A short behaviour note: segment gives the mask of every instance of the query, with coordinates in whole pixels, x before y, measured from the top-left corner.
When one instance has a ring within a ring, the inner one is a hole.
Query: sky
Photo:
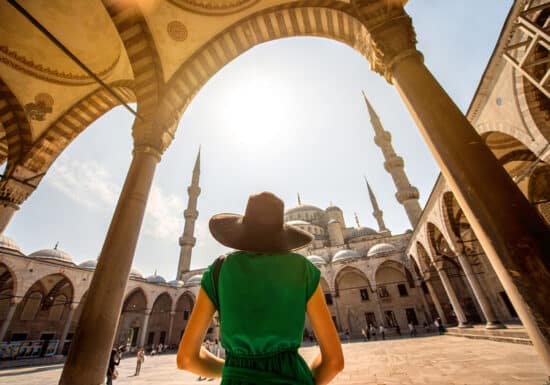
[[[272,191],[284,200],[286,208],[296,205],[298,192],[304,202],[324,209],[332,203],[343,210],[347,226],[354,226],[356,212],[361,225],[377,229],[364,179],[366,175],[376,195],[387,226],[396,235],[411,228],[404,210],[395,199],[396,190],[390,175],[384,170],[381,150],[373,143],[374,134],[361,92],[365,91],[386,130],[391,132],[394,149],[405,161],[405,170],[411,183],[419,189],[421,206],[425,204],[440,171],[396,90],[380,76],[370,70],[368,61],[350,47],[328,39],[299,37],[277,40],[254,47],[225,66],[202,88],[185,112],[179,124],[175,139],[158,165],[136,251],[133,266],[147,276],[156,271],[168,280],[175,279],[179,255],[178,239],[183,230],[183,211],[187,204],[187,190],[198,148],[202,145],[199,210],[195,233],[197,240],[191,263],[192,268],[204,268],[226,249],[217,243],[208,232],[208,219],[219,212],[243,213],[249,195],[261,191]],[[16,213],[5,234],[15,240],[26,255],[41,249],[53,248],[56,243],[78,263],[98,257],[130,162],[132,149],[131,130],[133,115],[118,106],[93,123],[59,156],[38,188]],[[415,0],[405,6],[416,28],[419,49],[424,55],[427,66],[462,111],[466,111],[492,52],[512,1],[506,0],[461,1]]]

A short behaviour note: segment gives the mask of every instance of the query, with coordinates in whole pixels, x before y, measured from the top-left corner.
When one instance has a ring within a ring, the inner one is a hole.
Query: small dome
[[[180,280],[173,280],[168,282],[169,285],[176,288],[179,288],[184,286],[184,282]]]
[[[82,268],[93,270],[96,268],[98,262],[96,259],[93,259],[82,262],[81,264],[77,265]]]
[[[361,256],[360,255],[357,251],[353,250],[341,250],[335,254],[332,260],[333,262],[355,258],[359,258]]]
[[[0,248],[3,248],[13,250],[20,251],[20,247],[19,246],[13,239],[8,237],[4,235],[0,235]]]
[[[293,213],[304,211],[314,211],[323,212],[323,210],[315,206],[306,204],[301,204],[303,205],[298,205],[285,210],[285,215],[287,215]]]
[[[373,246],[368,250],[367,255],[368,257],[384,253],[388,253],[393,252],[397,250],[395,246],[387,243],[381,243]]]
[[[327,261],[323,258],[319,256],[315,255],[312,255],[307,257],[307,259],[315,265],[322,265],[327,263]]]
[[[342,212],[342,209],[337,206],[331,206],[327,207],[326,212],[330,211],[338,211]]]
[[[30,258],[34,258],[38,259],[59,262],[74,265],[73,261],[69,254],[61,250],[57,249],[44,249],[35,252],[29,255]]]
[[[311,223],[301,220],[293,220],[285,222],[285,224],[294,226],[307,225],[311,225]]]
[[[147,281],[151,283],[166,283],[166,281],[162,276],[158,275],[156,273],[152,275],[147,277],[146,280]]]
[[[379,233],[375,230],[371,228],[365,227],[360,227],[362,228],[353,229],[349,235],[348,238],[352,238],[370,235],[378,235]]]
[[[185,283],[185,285],[189,286],[198,285],[201,283],[202,278],[202,274],[196,274],[198,275],[194,275],[188,279]]]
[[[141,272],[134,268],[132,268],[129,275],[132,278],[143,278],[143,274],[142,276]]]

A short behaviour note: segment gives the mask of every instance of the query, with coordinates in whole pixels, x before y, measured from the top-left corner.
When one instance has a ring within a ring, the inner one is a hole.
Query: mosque
[[[431,324],[437,315],[432,303],[428,301],[426,289],[414,275],[414,269],[404,251],[411,236],[411,230],[394,236],[385,225],[382,212],[370,184],[365,181],[379,230],[361,226],[356,215],[356,226],[347,227],[343,211],[335,205],[324,209],[302,203],[298,194],[298,205],[285,210],[285,222],[314,234],[314,241],[298,251],[320,268],[322,273],[321,284],[335,324],[340,332],[349,331],[351,337],[360,337],[362,328],[369,324],[374,326],[385,325],[390,335],[398,325],[404,331],[410,321],[417,326],[426,322]],[[61,354],[67,353],[97,261],[89,260],[76,265],[70,255],[57,248],[40,250],[27,255],[23,254],[16,242],[3,235],[0,240],[0,317],[1,356],[7,357],[11,354],[27,357]],[[176,345],[182,335],[196,299],[204,269],[190,270],[192,248],[196,241],[193,235],[195,222],[198,216],[197,203],[200,192],[200,149],[193,168],[187,208],[184,212],[185,221],[183,235],[179,238],[180,252],[177,279],[169,281],[155,273],[146,277],[135,269],[131,270],[115,341],[120,345],[151,347],[158,344]],[[420,213],[417,190],[410,185],[404,171],[402,159],[396,155],[391,145],[391,136],[383,128],[369,101],[364,97],[376,132],[385,138],[376,140],[392,166],[385,165],[400,189],[396,195],[411,218]],[[208,334],[213,338],[218,331],[215,317]],[[312,329],[306,321],[308,333]]]
[[[35,190],[59,154],[95,120],[116,106],[123,105],[137,117],[132,128],[134,150],[126,181],[99,259],[76,265],[71,256],[55,247],[25,255],[14,240],[0,236],[0,359],[66,355],[72,342],[80,347],[69,352],[60,384],[73,384],[75,378],[86,378],[89,385],[103,382],[112,343],[132,346],[177,345],[195,303],[204,269],[190,269],[199,194],[200,152],[194,165],[175,281],[130,269],[149,190],[156,167],[172,140],[180,118],[199,89],[226,64],[250,48],[267,41],[294,36],[322,36],[347,44],[366,58],[373,69],[396,88],[442,171],[422,209],[418,203],[419,192],[406,178],[403,159],[394,152],[390,136],[365,95],[375,140],[385,158],[384,167],[395,183],[397,200],[403,207],[413,230],[394,235],[387,227],[372,188],[366,183],[378,229],[346,224],[342,210],[332,205],[325,209],[302,203],[285,211],[285,221],[312,233],[316,239],[300,251],[320,268],[325,299],[338,330],[357,338],[366,324],[386,326],[389,333],[438,318],[462,331],[477,323],[492,331],[520,321],[542,363],[550,363],[550,310],[548,306],[550,197],[550,85],[549,37],[550,3],[542,0],[514,0],[468,110],[462,113],[423,62],[423,55],[416,48],[416,32],[402,2],[382,0],[362,1],[199,1],[175,0],[161,3],[146,16],[137,2],[87,2],[75,7],[41,7],[28,1],[32,13],[47,21],[52,13],[60,18],[45,27],[16,2],[2,3],[1,37],[7,46],[0,46],[0,162],[7,164],[0,181],[0,234],[4,232],[15,212]],[[93,39],[58,42],[54,36],[100,36]],[[212,338],[218,334],[218,320],[215,316],[208,332]],[[127,105],[136,101],[137,111]]]

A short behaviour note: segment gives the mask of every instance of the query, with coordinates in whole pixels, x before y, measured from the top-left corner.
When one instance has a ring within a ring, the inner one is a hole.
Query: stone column
[[[385,319],[381,306],[380,302],[379,297],[377,297],[376,305],[379,318],[380,318],[380,322],[379,325],[383,325],[384,327],[386,326],[384,320],[385,322]],[[377,295],[378,296],[378,292]]]
[[[172,343],[171,338],[172,340],[172,336],[174,319],[176,313],[175,311],[171,311],[170,314],[169,327],[167,339],[169,345]]]
[[[458,321],[458,327],[462,328],[465,327],[469,327],[467,318],[466,318],[457,296],[445,270],[444,271],[443,264],[440,262],[436,264],[436,268],[446,293],[451,303],[451,305],[457,317]]]
[[[422,304],[424,316],[426,322],[429,323],[433,321],[429,306],[423,289],[421,285],[417,286],[415,286],[416,290],[420,293],[420,296]]]
[[[65,325],[61,336],[60,341],[58,348],[57,354],[60,355],[62,354],[64,344],[65,344],[68,333],[70,329],[70,328],[77,304],[71,304],[69,310],[69,311]]]
[[[136,146],[126,180],[120,195],[89,289],[87,299],[83,306],[82,314],[72,342],[60,381],[60,385],[97,385],[103,383],[123,303],[123,298],[146,205],[156,166],[162,156],[159,149],[147,146]]]
[[[146,310],[142,329],[142,334],[140,335],[139,342],[139,347],[143,347],[144,349],[148,330],[148,323],[150,318],[151,310]]]
[[[456,253],[459,262],[463,270],[475,296],[486,319],[486,329],[492,329],[503,328],[504,326],[497,318],[491,305],[477,278],[474,273],[470,264],[465,255],[461,253]]]
[[[422,56],[416,49],[416,38],[411,19],[405,12],[401,1],[365,1],[351,0],[351,6],[364,25],[368,34],[365,51],[373,70],[381,74],[396,87],[431,150],[433,155],[493,266],[495,271],[545,365],[550,369],[550,308],[548,304],[550,273],[550,229],[521,192],[461,111],[443,89],[423,63]]]
[[[13,316],[18,304],[21,301],[16,301],[15,298],[12,298],[6,317],[0,329],[0,342],[3,341]]]
[[[426,280],[425,282],[435,307],[438,314],[444,324],[448,324],[448,321],[442,307],[440,302],[437,296],[437,294],[433,286],[429,280]]]

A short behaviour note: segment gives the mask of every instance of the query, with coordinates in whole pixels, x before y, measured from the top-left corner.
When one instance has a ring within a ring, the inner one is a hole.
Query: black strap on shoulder
[[[218,302],[218,309],[220,306],[219,301],[218,286],[219,278],[221,267],[226,257],[226,255],[220,255],[216,260],[213,273],[213,279],[216,297],[216,301]]]

